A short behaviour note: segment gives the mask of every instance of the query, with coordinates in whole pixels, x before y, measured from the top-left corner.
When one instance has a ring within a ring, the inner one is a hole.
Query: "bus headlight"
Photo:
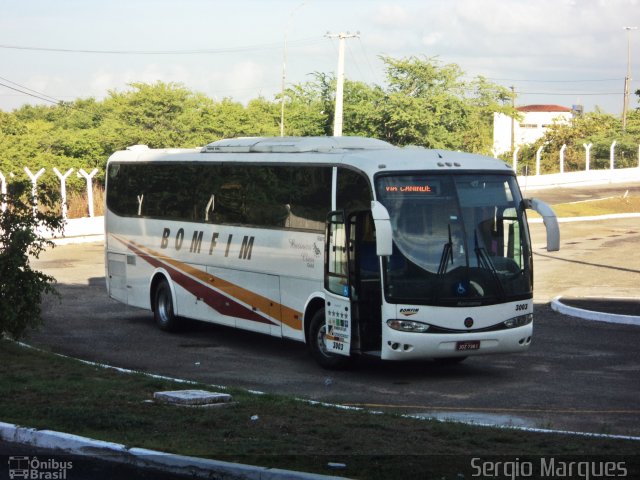
[[[533,320],[533,314],[528,314],[520,316],[511,318],[503,322],[504,326],[507,328],[514,328],[522,326],[531,323]]]
[[[423,323],[409,320],[391,319],[387,321],[387,325],[391,328],[395,330],[406,332],[423,333],[428,331],[430,325]]]

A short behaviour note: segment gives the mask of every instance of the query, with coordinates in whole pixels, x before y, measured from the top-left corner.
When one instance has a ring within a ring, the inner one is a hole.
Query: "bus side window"
[[[339,210],[343,210],[349,212],[361,210],[368,210],[371,208],[372,192],[367,178],[364,174],[345,168],[338,168],[336,205]]]
[[[360,275],[361,279],[374,279],[380,277],[380,271],[379,258],[376,254],[376,250],[375,229],[372,216],[369,212],[363,219],[361,223],[362,232],[360,238],[359,253]]]
[[[327,230],[328,242],[327,240],[325,287],[330,292],[347,297],[349,296],[348,285],[348,266],[346,226],[343,213],[335,212],[330,215],[327,225]]]

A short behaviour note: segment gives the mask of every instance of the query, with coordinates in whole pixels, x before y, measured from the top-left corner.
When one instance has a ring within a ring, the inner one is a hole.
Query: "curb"
[[[7,442],[55,450],[69,454],[83,455],[88,457],[145,468],[149,468],[175,474],[190,475],[194,478],[212,478],[212,474],[217,474],[225,478],[239,478],[253,480],[339,480],[345,478],[324,475],[253,466],[172,454],[140,448],[129,448],[123,445],[55,431],[22,427],[12,424],[0,422],[0,440]]]
[[[87,235],[76,236],[70,237],[63,237],[50,239],[54,244],[59,245],[80,244],[84,243],[105,242],[105,234],[89,234]]]
[[[625,315],[600,312],[583,309],[566,305],[561,302],[561,296],[558,296],[551,301],[551,308],[555,311],[559,313],[586,320],[610,323],[640,326],[640,316]]]
[[[597,221],[615,219],[640,218],[640,213],[620,213],[618,214],[608,214],[592,216],[572,217],[557,217],[558,223],[567,223],[578,222]],[[528,218],[528,223],[533,224],[539,224],[544,222],[543,218]]]

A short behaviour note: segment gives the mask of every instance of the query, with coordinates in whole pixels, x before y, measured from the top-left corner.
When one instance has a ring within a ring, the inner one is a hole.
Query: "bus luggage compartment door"
[[[126,304],[128,301],[127,282],[126,269],[127,255],[123,254],[111,253],[111,252],[107,254],[107,267],[109,296],[114,299]]]

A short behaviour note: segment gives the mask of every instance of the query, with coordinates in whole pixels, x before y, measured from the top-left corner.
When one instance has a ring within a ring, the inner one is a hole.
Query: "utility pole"
[[[515,100],[516,96],[515,91],[515,86],[511,86],[512,96],[512,106],[513,110],[511,118],[511,152],[515,152]]]
[[[627,70],[624,83],[624,97],[622,117],[622,127],[623,131],[626,131],[626,120],[628,108],[629,100],[630,89],[631,79],[631,52],[630,54],[631,46],[631,30],[637,30],[639,27],[633,27],[627,26],[622,28],[627,31]]]
[[[339,46],[338,65],[337,72],[336,101],[334,119],[334,130],[333,135],[337,137],[342,136],[343,116],[344,75],[344,41],[348,38],[359,38],[359,32],[352,34],[348,32],[344,33],[334,34],[328,33],[325,35],[329,38],[339,38]]]

